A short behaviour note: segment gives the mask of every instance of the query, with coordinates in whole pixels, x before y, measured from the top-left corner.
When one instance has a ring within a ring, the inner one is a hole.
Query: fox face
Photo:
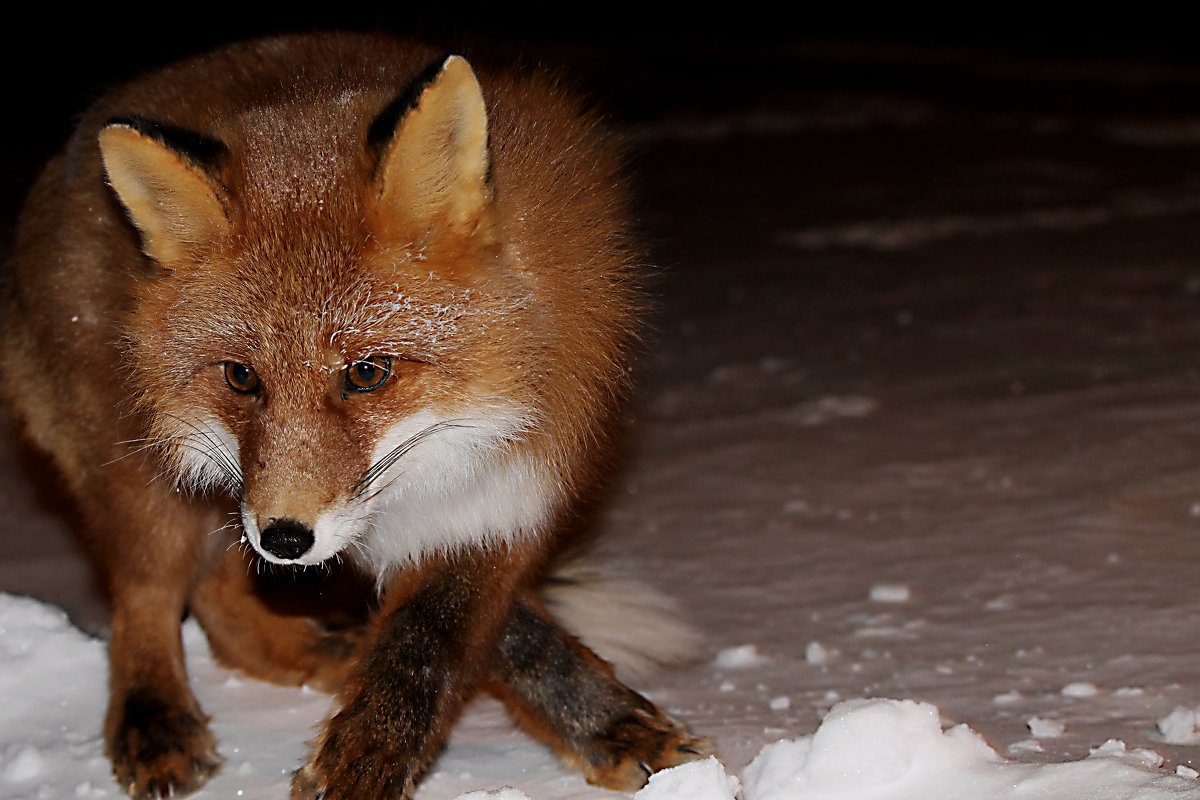
[[[347,554],[381,571],[439,550],[538,533],[554,513],[560,492],[537,382],[544,345],[538,338],[536,290],[505,237],[490,178],[487,114],[479,85],[466,61],[451,56],[422,77],[397,101],[362,96],[339,110],[300,108],[299,112],[328,114],[330,122],[291,132],[278,109],[250,109],[215,137],[136,117],[111,120],[99,137],[107,177],[141,236],[143,249],[158,268],[139,283],[124,326],[135,402],[149,420],[147,444],[161,451],[168,471],[184,489],[230,492],[238,498],[244,536],[263,558],[274,563],[312,565]]]

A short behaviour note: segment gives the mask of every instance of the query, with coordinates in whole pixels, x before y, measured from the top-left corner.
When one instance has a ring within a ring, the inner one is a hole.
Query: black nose
[[[297,559],[313,547],[314,539],[312,529],[300,522],[289,519],[278,519],[273,521],[261,532],[260,543],[265,551],[281,559]]]

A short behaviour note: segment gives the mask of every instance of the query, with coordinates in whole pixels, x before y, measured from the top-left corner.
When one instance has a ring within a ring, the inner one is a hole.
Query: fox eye
[[[257,373],[250,367],[241,363],[227,360],[224,364],[224,376],[228,387],[239,394],[252,394],[258,390],[260,383]]]
[[[366,359],[355,362],[349,365],[346,370],[346,383],[349,389],[356,392],[369,392],[377,389],[385,383],[391,373],[392,359],[386,356],[375,355]]]

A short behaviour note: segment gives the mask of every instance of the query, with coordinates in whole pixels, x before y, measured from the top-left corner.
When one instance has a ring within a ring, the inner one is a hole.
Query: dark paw
[[[295,800],[395,800],[411,797],[414,786],[412,764],[396,749],[397,742],[385,734],[379,720],[370,713],[355,713],[355,705],[338,713],[326,723],[326,728],[315,744],[310,762],[292,774],[291,795]]]
[[[220,767],[221,759],[216,750],[216,743],[201,713],[170,704],[149,690],[135,690],[127,695],[119,707],[112,710],[116,717],[110,725],[107,748],[116,781],[134,800],[148,800],[193,792],[208,781]]]
[[[633,792],[645,785],[651,774],[660,770],[707,757],[715,752],[710,740],[694,736],[684,726],[651,706],[645,709],[636,709],[610,726],[606,732],[595,741],[595,759],[585,767],[585,776],[590,783],[606,788],[622,791]]]
[[[411,797],[414,786],[388,759],[376,753],[368,753],[339,759],[327,759],[316,756],[310,763],[293,773],[291,785],[291,797],[295,800],[399,800]],[[322,763],[331,760],[338,762],[328,766]]]

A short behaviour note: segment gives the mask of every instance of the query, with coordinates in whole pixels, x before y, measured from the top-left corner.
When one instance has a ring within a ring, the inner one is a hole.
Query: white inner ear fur
[[[422,410],[391,427],[373,453],[373,464],[430,427],[438,426],[373,482],[366,494],[371,500],[371,519],[363,545],[367,561],[381,577],[392,567],[419,561],[422,556],[463,547],[513,541],[519,537],[536,534],[550,519],[556,499],[555,482],[545,465],[539,464],[517,443],[529,426],[531,417],[524,409],[509,406],[485,408],[452,417]]]

